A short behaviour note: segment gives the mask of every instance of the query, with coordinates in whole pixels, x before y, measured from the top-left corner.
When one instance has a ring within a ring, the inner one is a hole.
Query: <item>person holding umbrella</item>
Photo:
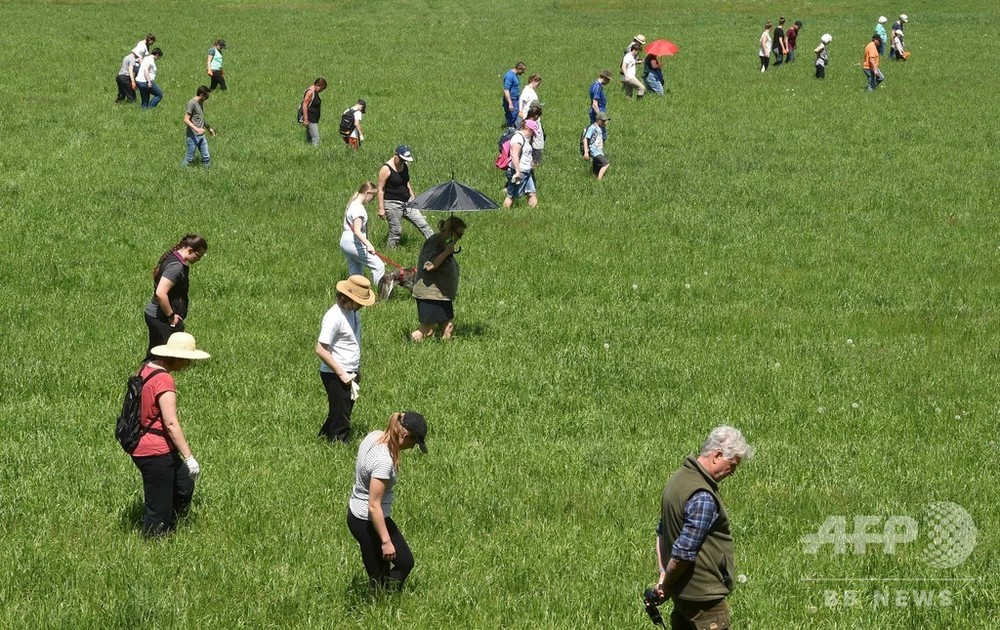
[[[421,250],[418,264],[417,279],[412,289],[412,293],[417,302],[419,327],[409,335],[413,341],[418,342],[433,335],[440,326],[442,339],[450,339],[454,331],[454,317],[453,302],[456,296],[459,282],[459,265],[454,255],[462,249],[456,245],[466,231],[466,223],[457,217],[452,216],[439,223],[439,231],[426,240]]]
[[[664,93],[664,81],[662,71],[662,64],[659,59],[660,55],[671,56],[678,52],[678,47],[672,42],[668,40],[660,39],[650,43],[646,50],[647,55],[644,60],[644,64],[643,79],[647,87],[652,91],[662,96]]]

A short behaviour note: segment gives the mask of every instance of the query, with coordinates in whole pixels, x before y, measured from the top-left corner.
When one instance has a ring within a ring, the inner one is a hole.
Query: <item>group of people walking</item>
[[[786,32],[784,28],[785,18],[780,16],[777,27],[770,21],[766,22],[759,40],[760,73],[766,72],[769,67],[771,55],[774,54],[774,65],[777,66],[794,61],[798,37],[803,27],[802,22],[797,20]],[[885,29],[888,19],[884,16],[880,16],[875,26],[871,42],[866,45],[861,65],[866,77],[868,91],[874,91],[885,79],[880,67],[880,57],[885,54],[885,44],[889,36]],[[905,50],[903,27],[908,21],[907,14],[901,14],[899,18],[892,26],[891,44],[889,58],[900,62],[909,58],[909,52]],[[825,78],[829,59],[829,46],[833,39],[831,34],[826,33],[821,36],[819,45],[814,49],[815,59],[815,76],[819,79]]]
[[[193,97],[186,104],[184,116],[186,139],[186,152],[181,166],[188,166],[193,163],[196,154],[200,155],[203,166],[208,167],[212,164],[206,135],[216,136],[216,130],[204,120],[204,104],[214,90],[227,90],[223,64],[223,52],[227,46],[225,39],[217,39],[209,49],[206,59],[206,73],[210,78],[210,86],[198,86]],[[164,94],[156,82],[158,70],[157,63],[164,55],[159,47],[149,48],[156,43],[156,36],[150,32],[124,57],[116,81],[118,92],[116,104],[136,102],[136,90],[140,96],[141,108],[145,110],[158,107]]]
[[[174,374],[211,355],[198,348],[194,337],[185,330],[188,317],[191,267],[205,257],[209,245],[203,236],[191,232],[161,256],[152,270],[152,296],[143,311],[148,333],[147,354],[136,374],[141,380],[139,442],[130,455],[142,478],[144,510],[141,529],[144,535],[152,537],[168,534],[189,508],[201,469],[180,423]],[[358,543],[372,587],[389,589],[401,587],[414,564],[408,544],[390,515],[401,452],[418,446],[426,453],[427,422],[422,414],[408,411],[391,414],[384,430],[370,432],[360,444],[347,516],[347,527]],[[336,300],[323,318],[315,352],[320,360],[320,375],[328,400],[328,413],[319,435],[331,441],[349,442],[351,435],[351,415],[361,387],[361,309],[377,301],[370,282],[362,275],[353,275],[336,284]],[[457,288],[456,242],[464,232],[464,223],[454,218],[442,222],[442,231],[431,235],[421,253],[422,273],[413,291],[427,291],[428,299],[417,299],[420,312],[427,306],[443,310],[448,319],[441,336],[450,337],[453,325],[449,299]],[[367,181],[350,201],[345,218],[345,232],[371,247],[363,227],[367,220],[362,205],[373,198],[377,187]],[[422,320],[414,339],[433,333]]]

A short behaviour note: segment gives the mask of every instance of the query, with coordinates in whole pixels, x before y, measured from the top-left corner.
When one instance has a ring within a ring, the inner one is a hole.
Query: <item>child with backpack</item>
[[[344,142],[353,149],[357,150],[364,139],[361,123],[364,114],[366,110],[366,101],[363,99],[359,99],[356,104],[344,111],[341,118],[339,128],[339,132]]]
[[[605,112],[599,112],[595,118],[595,122],[586,129],[581,139],[581,150],[584,159],[592,161],[592,171],[598,180],[602,180],[610,164],[604,152],[604,141],[606,124],[610,119]]]

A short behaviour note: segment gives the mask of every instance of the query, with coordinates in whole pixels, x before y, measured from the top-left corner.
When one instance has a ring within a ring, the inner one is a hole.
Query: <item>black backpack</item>
[[[156,435],[164,435],[163,430],[141,426],[141,399],[143,386],[152,378],[158,374],[167,372],[161,368],[152,371],[143,379],[138,373],[128,378],[121,414],[117,418],[115,433],[116,438],[126,453],[131,454],[135,451],[142,436],[147,433],[152,433]]]
[[[339,132],[341,136],[346,137],[350,136],[355,127],[355,110],[353,106],[347,109],[342,115],[339,126]]]

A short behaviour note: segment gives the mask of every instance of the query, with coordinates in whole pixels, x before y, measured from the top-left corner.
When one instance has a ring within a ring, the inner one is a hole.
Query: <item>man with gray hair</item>
[[[727,629],[731,627],[731,613],[725,598],[733,590],[734,572],[733,542],[728,516],[718,491],[718,483],[734,473],[739,464],[752,458],[754,453],[739,430],[729,426],[719,426],[710,433],[697,457],[688,456],[680,469],[673,474],[665,486],[662,497],[660,526],[658,530],[657,551],[660,562],[660,577],[656,589],[661,599],[672,598],[671,628],[675,630]],[[663,558],[669,559],[664,566]]]

